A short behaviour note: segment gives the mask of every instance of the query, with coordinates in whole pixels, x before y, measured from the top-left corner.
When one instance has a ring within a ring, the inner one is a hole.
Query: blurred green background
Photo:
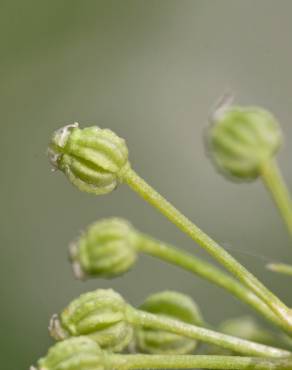
[[[291,244],[271,200],[260,182],[239,185],[227,181],[216,173],[206,157],[202,139],[209,113],[215,101],[227,90],[234,91],[239,104],[257,104],[268,108],[280,119],[287,143],[292,143],[292,82],[291,77],[292,55],[292,2],[288,0],[205,1],[201,0],[94,0],[6,1],[0,0],[0,31],[1,53],[0,63],[1,141],[1,201],[0,336],[1,370],[25,369],[46,351],[51,342],[47,333],[48,319],[79,293],[98,287],[113,287],[137,305],[151,292],[167,288],[191,294],[201,306],[204,316],[212,323],[251,311],[224,292],[175,268],[146,257],[141,257],[135,268],[123,277],[112,281],[99,280],[82,283],[74,280],[67,259],[67,245],[89,223],[101,217],[120,216],[128,218],[138,228],[156,237],[183,247],[205,257],[204,253],[172,225],[125,186],[121,186],[111,195],[98,197],[79,192],[59,173],[51,174],[46,155],[46,147],[52,131],[63,125],[77,121],[82,125],[95,124],[112,129],[127,140],[133,167],[190,218],[228,248],[238,258],[292,306],[291,279],[265,271],[264,264],[270,260],[292,261]],[[291,156],[292,145],[285,145],[279,156],[280,165],[288,182],[292,188]]]

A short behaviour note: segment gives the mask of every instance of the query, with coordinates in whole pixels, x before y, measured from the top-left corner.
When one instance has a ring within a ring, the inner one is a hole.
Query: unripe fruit
[[[99,195],[108,193],[115,189],[124,171],[126,171],[129,165],[128,158],[128,150],[125,141],[109,129],[102,129],[96,126],[80,129],[77,123],[72,125],[68,125],[58,130],[53,134],[48,151],[49,158],[54,168],[63,171],[72,184],[76,186],[79,190]]]
[[[104,355],[97,343],[90,339],[85,337],[79,337],[77,338],[71,338],[56,344],[50,348],[46,356],[38,361],[38,369],[41,370],[106,370]]]
[[[120,351],[126,347],[132,339],[133,333],[133,329],[126,319],[126,312],[127,304],[119,294],[110,289],[100,289],[95,291],[83,294],[69,304],[59,316],[61,317],[53,316],[50,326],[50,334],[57,340],[63,340],[72,336],[87,336],[97,342],[101,348],[113,351]]]
[[[281,145],[282,139],[282,135],[278,123],[271,113],[263,109],[256,107],[223,106],[214,114],[213,123],[209,129],[207,142],[210,155],[219,170],[224,174],[242,180],[251,180],[259,176],[262,165],[273,157]]]
[[[202,325],[203,321],[198,308],[194,301],[189,297],[187,295],[172,291],[163,291],[149,296],[146,300],[140,307],[141,310],[164,317],[179,320],[191,324],[198,325]],[[136,332],[137,346],[142,352],[154,354],[184,354],[193,352],[197,346],[197,341],[175,334],[160,330],[144,328],[139,328]]]
[[[136,237],[136,233],[132,226],[127,221],[116,218],[111,218],[98,221],[88,227],[78,240],[70,245],[70,255],[74,273],[77,278],[92,277],[101,277],[110,278],[115,277],[129,270],[136,261],[137,252],[135,247]]]

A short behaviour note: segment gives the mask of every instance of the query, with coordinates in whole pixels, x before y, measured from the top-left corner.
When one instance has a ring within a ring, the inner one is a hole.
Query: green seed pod
[[[95,291],[86,293],[74,300],[62,312],[59,318],[56,314],[52,317],[49,329],[51,336],[58,340],[63,340],[69,337],[74,336],[86,335],[97,342],[101,348],[113,351],[120,351],[126,347],[132,339],[133,335],[133,329],[126,319],[126,314],[127,304],[119,294],[110,289],[105,290],[101,289]]]
[[[96,342],[86,337],[79,337],[77,338],[71,338],[56,344],[50,348],[46,356],[42,358],[38,361],[38,369],[41,370],[106,370],[105,361],[105,355]]]
[[[252,317],[248,316],[245,316],[236,318],[232,319],[229,319],[220,324],[219,331],[223,333],[245,339],[250,341],[257,342],[268,345],[277,345],[278,339],[277,337],[276,339],[274,333],[270,332],[259,325],[256,320]]]
[[[123,172],[129,167],[128,156],[128,150],[124,140],[108,129],[102,129],[96,126],[80,129],[77,123],[72,125],[68,125],[56,131],[53,135],[48,151],[48,155],[53,168],[62,170],[70,181],[80,190],[98,195],[108,193],[115,189]]]
[[[273,157],[281,145],[282,139],[281,131],[277,121],[268,111],[257,107],[246,107],[230,106],[226,103],[216,111],[212,118],[213,123],[210,128],[208,133],[207,144],[210,155],[219,170],[225,175],[230,176],[234,179],[247,180],[252,180],[256,178],[260,175],[261,166]]]
[[[147,312],[161,316],[182,321],[190,324],[199,325],[203,325],[203,320],[196,304],[189,296],[173,291],[164,291],[152,295],[141,305],[140,309]],[[145,353],[156,354],[184,354],[193,352],[197,345],[197,341],[183,337],[179,335],[171,333],[161,330],[157,330],[145,328],[140,328],[136,330],[136,344],[138,349]]]
[[[70,245],[69,250],[74,273],[77,278],[84,278],[88,276],[97,277],[102,277],[111,278],[119,275],[129,270],[135,262],[137,254],[135,246],[137,237],[134,229],[127,221],[116,218],[111,218],[98,221],[87,228],[87,229],[81,236],[78,241]]]
[[[232,336],[244,339],[249,341],[256,342],[263,344],[277,347],[281,344],[285,345],[282,337],[278,336],[262,327],[260,325],[253,317],[249,316],[241,316],[243,317],[232,318],[224,321],[219,325],[218,330],[220,332]],[[237,353],[230,350],[214,345],[209,344],[207,347],[207,353],[214,355],[234,355]]]

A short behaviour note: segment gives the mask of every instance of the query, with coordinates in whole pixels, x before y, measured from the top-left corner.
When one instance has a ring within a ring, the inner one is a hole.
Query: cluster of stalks
[[[55,132],[50,143],[48,153],[52,165],[63,172],[72,184],[80,190],[97,195],[110,193],[121,183],[126,184],[147,202],[159,211],[197,244],[210,254],[223,268],[218,267],[176,247],[153,238],[135,229],[128,221],[117,218],[103,219],[92,224],[70,245],[69,252],[74,274],[77,279],[98,278],[112,278],[127,272],[135,263],[140,252],[144,253],[179,267],[220,287],[251,307],[274,327],[275,331],[262,328],[253,318],[245,317],[226,321],[215,330],[204,319],[197,305],[192,298],[180,293],[167,290],[153,294],[138,308],[131,306],[115,291],[101,289],[83,294],[72,302],[59,314],[52,317],[49,328],[50,334],[57,342],[37,364],[38,370],[70,370],[187,369],[277,369],[292,370],[292,310],[221,246],[185,216],[135,172],[128,159],[128,149],[124,140],[110,130],[97,127],[79,128],[78,124],[71,124]],[[291,199],[276,162],[275,155],[282,142],[281,130],[276,120],[268,111],[255,107],[237,107],[225,102],[218,107],[212,116],[207,141],[209,155],[220,172],[232,180],[250,181],[260,178],[270,192],[289,231],[292,235],[292,208]],[[274,263],[267,266],[271,270],[288,274],[292,274],[292,266],[281,263]]]

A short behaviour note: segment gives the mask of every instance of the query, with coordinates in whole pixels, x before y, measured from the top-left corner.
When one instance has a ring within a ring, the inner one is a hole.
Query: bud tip
[[[64,340],[67,336],[61,325],[59,318],[57,314],[53,314],[50,320],[48,329],[50,334],[54,339],[59,340]]]
[[[227,109],[232,106],[234,99],[234,94],[231,90],[227,90],[217,101],[214,106],[212,110],[211,109],[210,120],[211,122],[215,122],[221,119]]]
[[[79,124],[76,122],[72,124],[69,124],[55,131],[53,135],[53,138],[52,142],[53,146],[56,146],[60,148],[64,148],[65,145],[70,132],[73,128],[78,128]],[[55,148],[50,146],[47,150],[47,154],[49,159],[49,161],[52,166],[52,172],[54,172],[58,170],[58,164],[59,158],[61,154],[57,151],[56,152]]]

